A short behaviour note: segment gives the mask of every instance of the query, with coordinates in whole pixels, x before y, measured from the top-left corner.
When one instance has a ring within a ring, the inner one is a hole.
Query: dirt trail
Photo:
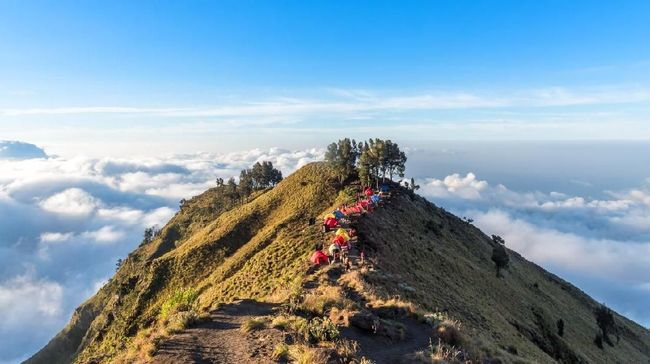
[[[273,305],[247,300],[243,300],[234,303],[225,305],[220,309],[211,313],[210,320],[172,336],[163,342],[153,359],[154,363],[182,364],[187,363],[236,363],[240,364],[257,363],[275,363],[270,358],[273,348],[282,340],[282,336],[275,333],[269,333],[263,330],[245,333],[240,330],[241,324],[253,317],[272,314]]]

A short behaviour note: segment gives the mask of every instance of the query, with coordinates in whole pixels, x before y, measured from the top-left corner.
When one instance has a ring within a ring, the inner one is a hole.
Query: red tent
[[[329,217],[325,219],[324,223],[328,228],[332,229],[337,227],[338,225],[338,221],[334,218]]]
[[[337,235],[332,241],[332,243],[334,243],[340,246],[342,246],[347,243],[347,240],[341,235]]]
[[[321,250],[318,250],[314,252],[310,258],[310,262],[316,265],[325,264],[329,262],[327,255],[322,252]]]
[[[371,197],[374,193],[371,187],[366,187],[366,189],[364,191],[364,195],[368,197]]]

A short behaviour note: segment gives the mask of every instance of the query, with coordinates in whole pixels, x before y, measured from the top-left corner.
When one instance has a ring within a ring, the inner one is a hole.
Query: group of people
[[[357,216],[371,212],[381,203],[382,199],[388,196],[389,190],[387,185],[382,185],[382,187],[377,193],[370,187],[365,187],[359,195],[355,204],[347,206],[342,206],[325,216],[322,228],[324,233],[335,231],[326,253],[318,246],[310,258],[311,263],[315,265],[327,264],[331,264],[338,261],[342,262],[346,267],[350,267],[348,253],[351,247],[352,239],[356,236],[356,232],[353,228],[348,230],[342,225],[350,225],[352,216]],[[362,249],[360,252],[360,259],[363,263],[366,255]]]

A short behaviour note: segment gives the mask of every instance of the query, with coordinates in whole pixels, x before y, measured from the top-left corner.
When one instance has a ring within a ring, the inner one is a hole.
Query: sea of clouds
[[[215,184],[215,178],[229,178],[258,161],[269,160],[286,175],[309,162],[322,159],[323,149],[292,151],[282,149],[254,150],[224,154],[202,153],[144,158],[67,158],[47,156],[40,148],[22,143],[0,143],[0,312],[0,363],[12,363],[26,358],[41,347],[66,324],[74,308],[91,295],[113,274],[117,259],[123,258],[139,244],[145,227],[163,225],[177,210],[179,200],[198,194]],[[474,223],[486,232],[504,236],[507,245],[529,259],[559,274],[619,311],[647,326],[650,320],[650,252],[650,183],[621,191],[607,191],[608,198],[595,199],[556,192],[515,191],[502,184],[493,184],[470,173],[462,175],[453,174],[440,178],[421,178],[419,193],[451,211],[474,219]]]
[[[117,260],[123,258],[139,244],[144,229],[153,225],[162,226],[177,210],[179,200],[196,195],[215,185],[215,179],[237,176],[240,170],[260,161],[270,160],[286,174],[312,161],[322,159],[322,150],[289,151],[280,149],[256,150],[218,155],[203,153],[152,158],[111,159],[46,157],[41,149],[22,143],[0,143],[0,261],[0,341],[0,363],[18,361],[35,352],[66,324],[74,308],[91,295],[113,274]]]
[[[504,238],[508,247],[518,252],[526,258],[569,280],[597,299],[647,327],[650,323],[650,308],[647,304],[650,300],[650,178],[641,186],[621,191],[605,191],[604,195],[609,198],[595,199],[570,195],[560,192],[520,192],[511,190],[502,184],[493,185],[470,172],[465,175],[453,174],[441,179],[431,178],[419,180],[421,194],[458,215],[473,219],[475,225],[487,233],[500,235]]]

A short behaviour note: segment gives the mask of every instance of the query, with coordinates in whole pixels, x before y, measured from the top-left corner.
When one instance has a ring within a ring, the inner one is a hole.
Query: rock
[[[348,319],[350,324],[351,325],[365,331],[369,331],[374,333],[376,323],[379,322],[379,318],[366,310],[362,311],[356,312],[350,315]]]

